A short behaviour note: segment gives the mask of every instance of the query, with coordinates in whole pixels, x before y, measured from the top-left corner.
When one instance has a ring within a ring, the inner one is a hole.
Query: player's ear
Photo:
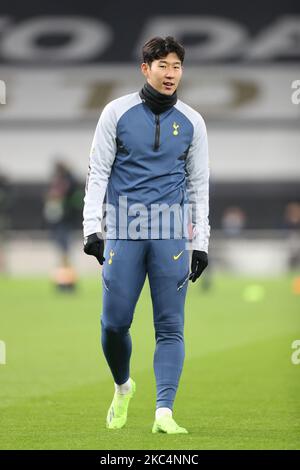
[[[144,76],[147,77],[147,65],[146,63],[142,63],[141,66],[141,71]]]
[[[151,66],[147,63],[142,63],[141,66],[141,71],[146,78],[148,78],[148,74],[150,70]]]

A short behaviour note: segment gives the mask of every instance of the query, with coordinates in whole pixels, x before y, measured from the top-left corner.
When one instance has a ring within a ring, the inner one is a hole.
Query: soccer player
[[[119,98],[107,104],[103,110],[96,129],[91,151],[83,215],[85,253],[95,256],[102,266],[103,301],[101,320],[101,339],[103,351],[115,383],[115,390],[112,402],[107,414],[106,425],[109,429],[122,428],[126,422],[129,403],[136,390],[136,385],[130,376],[131,338],[129,332],[135,308],[147,274],[149,279],[153,309],[156,345],[154,357],[154,367],[156,382],[156,410],[152,432],[172,434],[189,432],[184,428],[179,426],[173,418],[173,405],[181,374],[184,360],[184,309],[188,280],[196,281],[208,264],[208,246],[210,230],[208,218],[208,197],[209,175],[207,136],[205,124],[200,114],[177,98],[177,89],[183,73],[184,49],[173,37],[154,37],[143,46],[141,70],[147,81],[140,91]],[[180,209],[168,225],[164,216],[175,207]],[[189,209],[187,220],[183,207],[188,205]],[[106,225],[103,229],[103,218],[106,211]],[[162,210],[157,215],[157,206]],[[190,251],[192,250],[190,273]]]

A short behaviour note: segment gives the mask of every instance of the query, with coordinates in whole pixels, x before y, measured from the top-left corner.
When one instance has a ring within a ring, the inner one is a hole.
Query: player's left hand
[[[208,257],[207,253],[203,251],[193,250],[192,256],[191,267],[191,272],[189,278],[193,282],[195,282],[200,276],[204,270],[208,265]]]

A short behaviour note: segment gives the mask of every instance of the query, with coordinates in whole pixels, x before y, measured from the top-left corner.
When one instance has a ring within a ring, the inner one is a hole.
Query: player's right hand
[[[104,242],[103,237],[102,239],[100,234],[94,233],[84,238],[84,252],[89,255],[95,256],[97,259],[100,265],[102,265],[105,260],[104,255],[103,257],[104,251]]]

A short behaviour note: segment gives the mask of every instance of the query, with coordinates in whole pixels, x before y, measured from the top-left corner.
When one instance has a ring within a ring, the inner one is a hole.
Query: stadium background
[[[190,289],[187,332],[188,348],[184,387],[192,393],[199,389],[205,408],[201,410],[205,432],[194,432],[188,442],[168,444],[184,448],[249,447],[297,447],[296,433],[299,429],[299,366],[291,362],[292,343],[299,338],[300,205],[299,185],[300,105],[292,102],[293,82],[300,79],[300,9],[296,2],[262,1],[258,6],[250,3],[206,1],[200,2],[154,1],[147,3],[114,1],[99,7],[99,2],[0,2],[0,79],[7,86],[0,99],[0,264],[1,312],[0,339],[7,358],[0,367],[0,405],[6,425],[2,427],[3,448],[26,447],[111,448],[104,446],[152,448],[166,443],[140,440],[138,430],[133,427],[122,445],[101,433],[101,419],[109,400],[111,384],[106,366],[98,350],[98,319],[101,288],[97,263],[82,254],[81,211],[90,145],[99,114],[106,103],[116,97],[139,89],[144,84],[139,69],[141,45],[152,35],[173,35],[186,46],[186,59],[179,97],[203,113],[208,128],[211,176],[210,201],[211,242],[210,247],[210,268],[201,281]],[[72,239],[69,257],[79,279],[75,296],[61,297],[52,290],[51,280],[60,259],[45,216],[45,199],[53,166],[59,159],[68,165],[77,181],[76,210],[71,214]],[[148,293],[146,285],[133,329],[135,353],[133,368],[146,385],[147,367],[151,369],[153,338],[142,339],[147,328],[152,328]],[[226,414],[235,399],[240,406],[233,425],[232,441],[226,435]],[[107,384],[101,411],[97,407],[100,380]],[[254,385],[248,402],[237,393],[234,384],[239,384],[241,395],[251,388],[251,376]],[[86,416],[90,418],[90,436],[80,434]],[[84,397],[90,397],[92,405],[85,404],[85,417],[78,412]],[[207,405],[205,390],[215,390],[215,401]],[[39,435],[49,421],[51,430],[43,440]],[[186,397],[182,390],[178,403],[182,414]],[[264,419],[256,421],[265,408],[271,412]],[[277,385],[282,395],[270,398]],[[215,440],[210,426],[213,421],[217,431]],[[21,425],[29,410],[33,417]],[[270,440],[264,441],[266,428],[270,430]],[[73,401],[69,400],[68,390],[73,390]],[[66,439],[58,439],[63,428]],[[92,420],[97,410],[99,421]],[[278,384],[278,372],[284,382]],[[148,387],[153,393],[153,380]],[[217,361],[219,368],[211,371]]]

